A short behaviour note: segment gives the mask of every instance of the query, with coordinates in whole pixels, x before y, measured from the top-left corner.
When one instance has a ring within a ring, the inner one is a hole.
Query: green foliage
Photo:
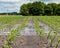
[[[4,47],[5,48],[13,48],[9,45],[12,45],[14,38],[20,33],[17,33],[17,30],[12,30],[7,41],[5,42]]]
[[[44,30],[42,29],[40,29],[39,34],[42,38],[44,35]]]
[[[57,33],[54,33],[51,39],[50,47],[52,47],[52,44],[57,35]]]
[[[56,3],[49,3],[48,5],[52,7],[52,15],[56,15],[57,5]]]
[[[59,15],[60,15],[60,3],[57,7],[56,14]]]
[[[21,16],[22,15],[60,15],[60,6],[59,8],[60,4],[52,3],[45,4],[44,2],[35,2],[31,3],[23,4],[20,9]]]
[[[58,32],[60,32],[60,28],[59,30],[60,26],[59,28],[60,24],[60,16],[37,16],[39,20],[40,21],[41,21],[46,24],[50,27]]]
[[[52,7],[48,5],[45,6],[44,14],[47,15],[52,15],[52,11],[53,11]]]
[[[60,42],[60,38],[58,38],[58,41],[55,48],[58,48],[58,46]]]
[[[4,46],[3,48],[13,48],[9,46],[7,42],[8,41],[5,41]]]
[[[20,11],[22,15],[28,15],[25,13],[28,13],[30,15],[39,15],[44,14],[44,5],[46,5],[42,2],[32,2],[34,3],[23,4],[21,7]]]
[[[47,39],[49,39],[51,34],[51,30],[48,34]]]
[[[34,2],[33,4],[32,2],[32,7],[30,9],[31,14],[34,15],[39,15],[44,13],[44,3],[40,2]]]
[[[20,12],[20,14],[24,15],[28,15],[29,13],[27,6],[27,4],[23,4],[21,7]]]
[[[5,42],[4,47],[5,48],[11,48],[11,46],[13,42],[13,40],[14,40],[16,36],[20,35],[20,33],[18,31],[22,29],[26,26],[26,22],[27,22],[29,18],[27,17],[26,17],[23,23],[15,29],[11,30],[10,34],[9,35],[8,40]]]
[[[32,17],[34,22],[37,33],[42,37],[44,36],[44,30],[39,27],[39,24],[36,18]]]

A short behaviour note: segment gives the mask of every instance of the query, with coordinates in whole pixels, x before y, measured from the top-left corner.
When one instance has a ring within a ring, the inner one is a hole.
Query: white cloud
[[[60,3],[60,0],[45,0],[45,3]]]
[[[7,2],[19,2],[21,0],[0,0],[0,1]]]
[[[60,0],[0,0],[0,11],[4,10],[3,11],[3,12],[6,11],[6,13],[8,9],[11,13],[11,11],[15,11],[19,12],[20,6],[23,4],[35,1],[42,1],[46,3],[50,3],[55,2],[56,3],[60,3]]]

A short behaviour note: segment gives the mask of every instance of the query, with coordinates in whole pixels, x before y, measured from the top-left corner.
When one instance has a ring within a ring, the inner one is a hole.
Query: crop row
[[[59,16],[55,17],[57,16],[49,16],[51,17],[45,16],[46,17],[41,16],[37,18],[39,19],[39,20],[44,23],[48,25],[53,29],[59,32],[60,32],[60,17]]]
[[[49,44],[47,46],[49,45],[49,47],[52,47],[54,43],[53,43],[56,38],[58,34],[53,32],[53,34],[52,34],[52,31],[49,31],[49,33],[46,36],[43,29],[40,28],[38,18],[41,21],[45,23],[55,29],[55,26],[57,26],[59,28],[58,26],[59,26],[60,23],[57,23],[57,25],[55,25],[56,23],[53,23],[54,21],[59,22],[59,18],[58,19],[56,17],[31,17],[35,25],[35,28],[42,41],[42,38],[45,38],[46,37],[47,38],[47,44]],[[16,29],[13,29],[10,31],[10,34],[8,35],[8,38],[7,41],[5,41],[5,43],[4,43],[4,48],[13,48],[11,46],[13,44],[13,41],[15,39],[16,36],[21,36],[20,32],[19,31],[23,29],[25,29],[26,26],[27,26],[27,23],[30,18],[30,17],[24,17],[24,16],[19,19],[17,21],[15,19],[16,23],[22,19],[23,19],[23,21],[20,26],[19,26]],[[58,46],[60,42],[60,38],[58,38],[56,44],[55,44],[55,48],[58,48]],[[53,24],[55,25],[54,27]],[[55,20],[55,19],[57,19]],[[59,30],[57,29],[59,31]],[[15,18],[16,19],[16,18]],[[47,19],[46,18],[47,18]],[[10,23],[9,23],[10,24]],[[14,23],[15,24],[15,23]],[[12,25],[12,24],[11,25]],[[52,26],[53,26],[53,27]]]
[[[0,17],[0,32],[4,32],[2,31],[9,29],[10,30],[13,26],[19,22],[21,22],[19,21],[23,19],[23,17],[11,17],[7,16],[9,17]]]
[[[4,48],[11,48],[11,45],[15,37],[19,35],[20,37],[20,33],[17,31],[21,30],[26,27],[26,22],[28,21],[28,17],[25,17],[24,20],[21,25],[16,28],[17,29],[11,30],[11,32],[10,33],[7,41],[5,41]]]
[[[11,30],[11,31],[9,35],[8,40],[5,42],[4,47],[5,48],[13,48],[11,46],[15,37],[18,36],[22,35],[18,32],[21,30],[25,28],[26,26],[26,24],[29,18],[27,17],[25,17],[24,20],[21,25],[16,28],[17,29]]]
[[[32,17],[35,25],[36,31],[37,31],[39,35],[41,40],[43,39],[41,38],[46,38],[47,40],[46,39],[47,43],[47,47],[50,48],[48,47],[53,47],[54,41],[57,37],[58,34],[51,31],[48,32],[48,34],[45,34],[43,29],[40,28],[39,23],[37,17]],[[56,47],[54,48],[58,48],[58,46],[60,42],[60,38],[58,38],[56,44],[54,46]]]

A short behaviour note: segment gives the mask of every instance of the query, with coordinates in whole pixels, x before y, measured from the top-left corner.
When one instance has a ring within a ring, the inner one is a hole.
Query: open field
[[[60,43],[59,45],[60,41],[60,17],[58,16],[0,16],[0,48],[60,48]]]

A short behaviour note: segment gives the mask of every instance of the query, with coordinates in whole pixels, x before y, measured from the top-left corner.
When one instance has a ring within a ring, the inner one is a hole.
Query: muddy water
[[[1,30],[0,31],[0,35],[9,35],[10,31],[17,28],[17,27],[21,25],[22,22],[20,22],[16,24],[7,28],[5,28]]]
[[[47,25],[42,22],[39,22],[39,25],[41,29],[43,29],[45,34],[48,34],[51,30],[52,33],[51,34],[52,36],[54,32],[57,33],[57,37],[60,37],[60,33],[59,33],[55,30],[51,28]]]
[[[39,22],[40,29],[41,27],[43,29],[45,33],[49,33],[50,31],[54,32],[58,32],[54,30],[47,25],[41,22]]]
[[[37,35],[37,33],[35,29],[35,23],[34,25],[33,21],[28,21],[27,23],[27,27],[25,29],[20,31],[20,34],[23,35],[28,36],[29,34],[29,36],[33,35]]]

